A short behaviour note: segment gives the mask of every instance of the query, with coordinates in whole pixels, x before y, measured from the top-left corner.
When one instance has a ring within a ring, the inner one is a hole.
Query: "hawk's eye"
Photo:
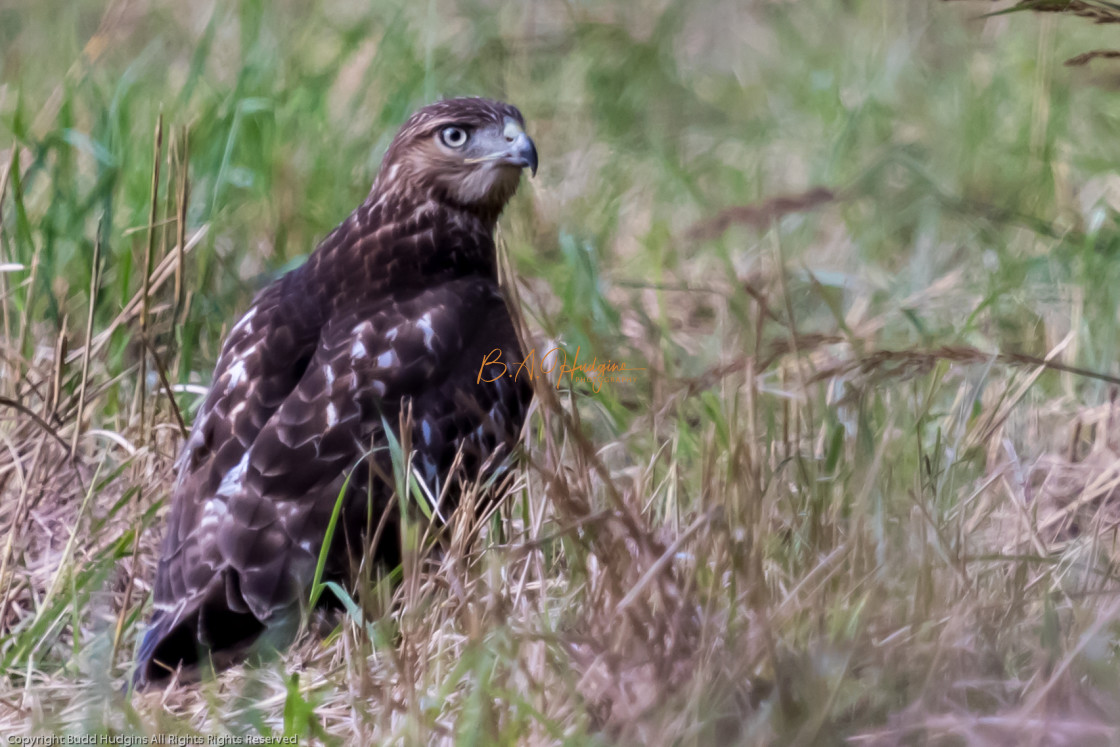
[[[464,128],[456,126],[449,126],[444,128],[440,132],[440,138],[444,145],[453,148],[461,148],[466,144],[469,138],[469,134]]]

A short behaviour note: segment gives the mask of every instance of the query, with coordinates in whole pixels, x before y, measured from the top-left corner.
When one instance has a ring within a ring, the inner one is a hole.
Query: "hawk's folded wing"
[[[185,450],[154,589],[155,616],[140,651],[142,678],[159,680],[170,672],[158,662],[196,662],[200,648],[214,656],[237,655],[268,626],[289,634],[312,578],[326,526],[347,475],[358,466],[350,493],[366,496],[365,480],[371,479],[363,456],[384,443],[383,422],[396,429],[402,408],[411,403],[419,469],[430,481],[445,474],[458,450],[476,466],[511,440],[510,428],[519,428],[528,398],[527,382],[509,376],[480,382],[479,365],[496,341],[515,340],[504,303],[491,281],[474,277],[438,285],[408,297],[367,305],[358,300],[334,314],[315,336],[284,320],[280,300],[263,296],[233,332],[223,352],[215,380]],[[374,492],[384,503],[393,489],[377,483]],[[506,361],[518,353],[506,350]]]

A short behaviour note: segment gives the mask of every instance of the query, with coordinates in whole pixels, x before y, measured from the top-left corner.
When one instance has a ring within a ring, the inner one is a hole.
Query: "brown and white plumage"
[[[135,679],[139,687],[165,681],[177,667],[198,671],[200,662],[220,668],[238,660],[266,630],[279,641],[291,636],[307,596],[329,519],[346,477],[353,472],[336,541],[330,549],[330,570],[345,579],[351,553],[361,553],[371,493],[379,516],[394,490],[376,475],[392,473],[383,425],[397,429],[402,411],[410,407],[414,426],[410,435],[416,472],[436,492],[446,481],[477,480],[512,453],[531,394],[526,381],[507,377],[479,381],[479,364],[496,347],[507,361],[522,358],[510,316],[498,287],[493,233],[497,217],[517,187],[523,167],[536,169],[536,153],[517,108],[485,99],[450,99],[425,107],[411,117],[390,146],[368,199],[323,241],[305,264],[262,291],[226,339],[207,395],[182,453],[154,587],[154,614],[140,650]],[[375,552],[383,561],[397,562],[396,539],[387,535]],[[449,473],[460,451],[459,472]],[[373,475],[367,455],[373,446]]]

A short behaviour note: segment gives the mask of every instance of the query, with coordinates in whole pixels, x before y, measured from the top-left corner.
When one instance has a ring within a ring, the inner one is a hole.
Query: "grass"
[[[1113,27],[1051,14],[982,15],[1007,4],[920,1],[496,4],[473,1],[269,4],[252,0],[188,8],[158,0],[10,3],[0,11],[0,734],[282,735],[325,744],[1113,744],[1120,736],[1120,613],[1117,542],[1120,427],[1112,377],[1120,373],[1120,191],[1114,151],[1120,104],[1107,56],[1069,67],[1062,61],[1115,44]],[[346,618],[306,634],[282,662],[234,670],[202,685],[128,699],[121,692],[143,624],[173,463],[228,324],[262,285],[296,263],[363,198],[389,139],[411,109],[442,94],[487,94],[518,104],[541,151],[541,170],[503,217],[501,232],[531,343],[643,369],[621,384],[539,380],[526,460],[498,513],[475,517],[468,495],[438,561],[408,554],[393,585],[372,580],[345,604]],[[1108,13],[1108,3],[1084,2],[1076,10]]]

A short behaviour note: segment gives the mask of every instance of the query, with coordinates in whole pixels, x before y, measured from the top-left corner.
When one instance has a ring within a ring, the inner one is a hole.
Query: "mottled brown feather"
[[[382,483],[363,457],[371,446],[385,445],[384,422],[396,428],[403,410],[411,406],[414,428],[410,435],[417,474],[433,487],[484,478],[484,464],[494,468],[513,452],[531,395],[526,382],[506,378],[478,383],[478,367],[487,352],[500,347],[506,360],[521,359],[517,338],[497,282],[493,231],[497,217],[516,187],[520,168],[466,162],[435,143],[441,128],[452,124],[494,133],[512,121],[523,127],[522,115],[510,105],[482,99],[453,99],[422,108],[404,125],[390,147],[368,198],[318,246],[306,263],[261,292],[226,338],[212,381],[181,456],[154,586],[154,612],[139,654],[135,680],[139,687],[165,682],[176,667],[197,676],[203,661],[220,668],[240,660],[263,633],[275,643],[290,637],[308,592],[331,512],[347,475],[353,471],[340,536],[350,538],[331,547],[329,569],[345,582],[351,554],[364,550],[368,494],[373,493],[377,513],[392,499],[392,486]],[[455,179],[489,179],[490,187],[480,199],[464,205]],[[375,550],[385,563],[398,563],[395,542]],[[392,473],[386,448],[374,451],[382,475]],[[462,452],[461,473],[449,474],[458,452]]]

